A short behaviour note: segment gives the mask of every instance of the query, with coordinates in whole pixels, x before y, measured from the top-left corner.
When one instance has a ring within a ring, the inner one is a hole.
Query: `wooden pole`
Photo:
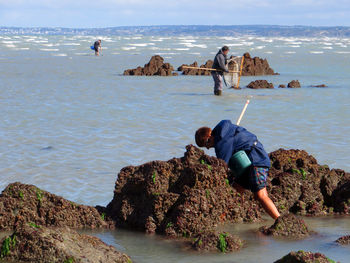
[[[246,102],[246,103],[240,115],[236,125],[238,126],[240,123],[246,110],[248,105],[250,101],[249,98]]]
[[[240,69],[238,77],[237,88],[239,88],[240,80],[242,72],[244,60],[244,56],[242,56],[241,65],[240,64]]]
[[[189,66],[182,66],[182,68],[193,69],[201,70],[214,71],[221,71],[221,70],[210,68],[193,67]],[[229,71],[229,73],[239,73],[239,71]]]

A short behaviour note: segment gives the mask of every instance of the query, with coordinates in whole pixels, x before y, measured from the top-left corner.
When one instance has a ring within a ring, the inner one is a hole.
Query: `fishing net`
[[[228,67],[230,72],[228,73],[225,72],[224,75],[224,79],[226,86],[230,87],[231,88],[239,88],[240,77],[241,75],[244,57],[231,57],[228,61]]]

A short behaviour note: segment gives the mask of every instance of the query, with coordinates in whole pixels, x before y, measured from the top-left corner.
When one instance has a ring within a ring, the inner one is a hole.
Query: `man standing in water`
[[[270,164],[270,159],[263,146],[258,140],[256,136],[248,131],[244,128],[231,123],[229,120],[223,120],[212,130],[208,127],[203,127],[197,130],[195,134],[195,138],[196,144],[200,147],[205,147],[208,149],[214,147],[217,157],[224,160],[230,166],[230,160],[234,153],[242,150],[245,151],[252,164],[242,176],[236,177],[233,186],[238,192],[242,193],[247,189],[254,193],[255,198],[258,200],[265,210],[273,219],[277,219],[280,215],[276,207],[273,202],[269,197],[266,188]]]
[[[94,42],[94,48],[96,57],[97,56],[99,56],[99,51],[101,48],[101,40],[98,40]]]
[[[214,59],[214,62],[212,68],[218,70],[216,71],[212,71],[212,76],[214,80],[214,95],[218,96],[222,95],[223,85],[223,72],[229,72],[227,64],[227,55],[229,51],[229,49],[227,46],[223,46],[216,55]]]

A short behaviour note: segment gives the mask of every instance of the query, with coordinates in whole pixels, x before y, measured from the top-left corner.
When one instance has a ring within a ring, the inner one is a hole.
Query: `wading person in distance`
[[[270,163],[270,159],[263,146],[258,140],[256,136],[242,127],[231,123],[229,120],[223,120],[212,130],[208,127],[203,127],[198,129],[195,134],[195,138],[196,144],[200,147],[206,147],[208,150],[214,146],[217,158],[223,159],[228,164],[231,170],[232,165],[231,158],[235,153],[242,150],[245,151],[252,164],[241,176],[235,178],[233,185],[239,193],[243,193],[246,189],[252,191],[255,197],[261,204],[265,210],[273,219],[277,219],[280,215],[276,207],[273,202],[269,197],[266,189],[268,172],[269,172]]]
[[[98,40],[94,42],[94,47],[95,55],[98,56],[99,56],[99,52],[101,48],[101,40]]]
[[[229,72],[227,64],[227,55],[229,51],[229,49],[227,46],[223,46],[216,55],[214,59],[214,62],[212,68],[218,70],[216,71],[212,71],[212,76],[214,80],[214,94],[218,96],[222,95],[223,85],[223,72]]]

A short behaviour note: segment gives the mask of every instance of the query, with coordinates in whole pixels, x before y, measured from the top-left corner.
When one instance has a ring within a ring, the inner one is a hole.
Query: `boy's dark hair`
[[[198,129],[195,134],[195,138],[196,144],[200,147],[204,147],[207,141],[210,136],[211,130],[209,127],[202,127]]]
[[[227,46],[223,46],[221,50],[224,52],[229,50],[229,47]]]

